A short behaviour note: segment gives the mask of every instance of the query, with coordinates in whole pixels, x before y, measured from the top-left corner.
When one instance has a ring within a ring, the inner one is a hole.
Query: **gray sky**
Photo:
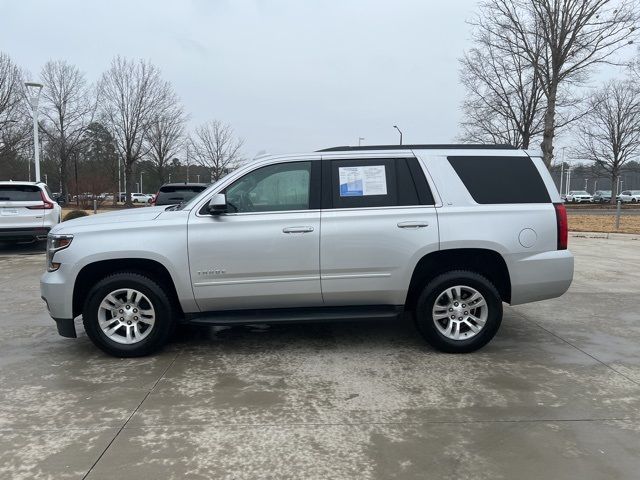
[[[0,48],[26,69],[37,74],[48,59],[64,59],[79,66],[91,81],[97,80],[115,54],[148,59],[160,67],[165,78],[171,81],[195,124],[214,118],[228,122],[246,142],[244,152],[250,158],[261,149],[272,153],[313,150],[336,145],[357,144],[359,135],[366,138],[365,143],[397,143],[399,134],[391,127],[397,123],[404,132],[405,143],[435,143],[452,141],[457,134],[463,90],[458,82],[458,58],[469,45],[470,33],[466,21],[473,16],[477,0],[409,0],[383,1],[361,0],[321,1],[269,0],[114,1],[100,2],[83,0],[61,1],[0,0]]]

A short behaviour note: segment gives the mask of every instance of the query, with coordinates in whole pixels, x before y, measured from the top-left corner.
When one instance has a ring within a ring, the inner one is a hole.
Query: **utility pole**
[[[186,183],[190,182],[189,181],[189,147],[187,144],[186,151],[186,161],[187,165],[186,176]]]
[[[36,182],[40,182],[39,146],[38,133],[38,105],[41,92],[43,85],[38,83],[30,82],[26,82],[25,85],[32,112],[33,121],[34,143],[35,180]]]

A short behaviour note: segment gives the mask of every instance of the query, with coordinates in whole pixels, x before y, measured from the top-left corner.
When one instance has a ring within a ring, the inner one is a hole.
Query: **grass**
[[[579,232],[623,233],[640,234],[640,215],[621,215],[620,220],[620,228],[616,230],[616,219],[615,215],[572,215],[569,210],[568,221],[570,231]]]

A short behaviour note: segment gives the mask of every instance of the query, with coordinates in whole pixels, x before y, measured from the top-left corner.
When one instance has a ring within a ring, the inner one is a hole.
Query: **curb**
[[[607,239],[630,240],[635,240],[640,241],[640,235],[636,234],[615,233],[595,232],[572,232],[574,231],[568,233],[571,237],[580,238],[592,238]]]

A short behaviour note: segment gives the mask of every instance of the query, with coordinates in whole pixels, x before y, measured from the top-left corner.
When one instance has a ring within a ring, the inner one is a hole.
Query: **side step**
[[[238,310],[192,313],[185,314],[185,322],[194,325],[239,325],[261,323],[280,323],[329,322],[375,320],[389,320],[396,319],[404,310],[403,306],[376,305],[372,306],[322,307],[286,308],[251,310]]]

